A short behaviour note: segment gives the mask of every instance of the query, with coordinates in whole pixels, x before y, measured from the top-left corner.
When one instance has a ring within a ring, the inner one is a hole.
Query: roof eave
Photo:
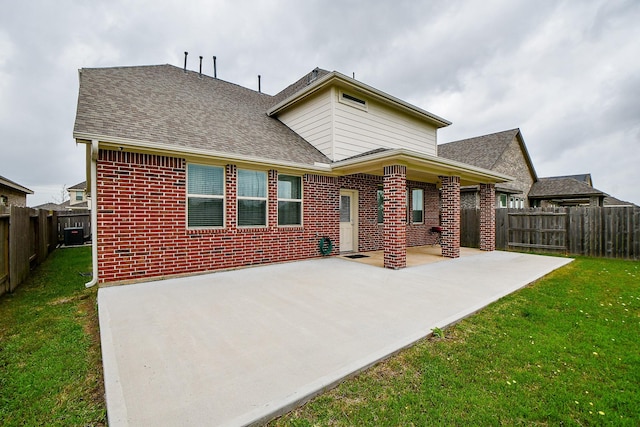
[[[33,194],[35,193],[31,190],[14,182],[7,179],[0,179],[0,184],[1,184],[14,190],[27,194]]]
[[[271,167],[275,166],[298,171],[306,171],[322,173],[330,173],[331,169],[329,164],[319,163],[310,164],[291,162],[244,155],[189,147],[171,145],[153,142],[79,132],[74,132],[73,136],[78,143],[89,143],[93,140],[97,140],[102,148],[110,148],[118,150],[124,150],[136,152],[148,152],[178,157],[184,157],[196,159],[215,159],[235,162],[243,165],[266,166]]]
[[[405,149],[394,149],[369,155],[336,162],[332,164],[332,170],[336,172],[343,172],[354,171],[369,165],[384,166],[398,164],[402,164],[415,169],[428,171],[432,174],[444,176],[461,176],[461,185],[469,185],[481,183],[499,183],[513,181],[514,177],[448,159],[429,155]]]
[[[287,109],[298,102],[323,89],[333,84],[341,84],[356,89],[373,98],[384,103],[393,105],[395,107],[427,120],[439,128],[450,126],[452,122],[377,89],[344,75],[335,71],[323,76],[305,88],[297,92],[274,106],[267,111],[268,116],[273,116]]]
[[[528,198],[535,199],[544,199],[557,198],[572,199],[590,197],[603,197],[607,196],[603,193],[575,193],[569,194],[565,193],[563,194],[557,194],[533,195],[529,194]]]

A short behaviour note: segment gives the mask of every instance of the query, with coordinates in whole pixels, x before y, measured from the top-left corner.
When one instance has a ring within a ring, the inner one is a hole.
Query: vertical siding
[[[378,148],[404,148],[431,155],[437,156],[436,128],[410,116],[399,113],[371,100],[367,99],[367,111],[336,100],[334,111],[335,141],[334,160],[340,160]],[[339,96],[339,91],[336,91],[335,96]]]
[[[333,157],[332,107],[332,99],[331,94],[334,89],[327,89],[305,101],[299,105],[279,115],[278,119],[314,146],[329,158]]]

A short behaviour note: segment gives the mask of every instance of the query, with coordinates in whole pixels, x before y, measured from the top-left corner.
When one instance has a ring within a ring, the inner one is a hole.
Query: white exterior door
[[[357,192],[350,190],[341,190],[340,195],[340,252],[348,252],[357,250]]]

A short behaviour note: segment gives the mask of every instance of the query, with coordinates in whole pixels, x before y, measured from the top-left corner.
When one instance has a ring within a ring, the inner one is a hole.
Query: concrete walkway
[[[505,252],[490,252],[458,259],[393,271],[333,258],[287,263],[191,277],[99,289],[98,300],[109,426],[243,425],[263,422],[292,408],[350,375],[429,334],[432,328],[445,326],[466,316],[571,261],[567,259]]]

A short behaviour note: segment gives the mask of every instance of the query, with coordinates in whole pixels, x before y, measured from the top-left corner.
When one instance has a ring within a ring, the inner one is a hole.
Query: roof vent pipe
[[[216,58],[217,60],[216,56],[213,56],[214,75],[214,78],[218,79],[217,78],[217,73]]]
[[[185,54],[184,61],[184,71],[186,74],[187,68],[186,70],[187,64],[187,60],[188,52],[186,51],[183,53]]]
[[[258,90],[261,94],[261,77],[262,76],[258,75]]]
[[[202,62],[203,56],[199,56],[200,63],[199,66],[199,77],[202,77]]]

